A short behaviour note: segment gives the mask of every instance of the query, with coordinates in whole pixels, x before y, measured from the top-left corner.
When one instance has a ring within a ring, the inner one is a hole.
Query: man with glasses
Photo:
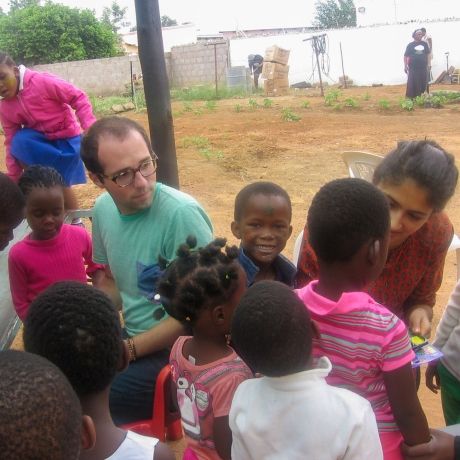
[[[144,129],[135,121],[121,117],[109,117],[96,121],[83,137],[81,148],[81,156],[93,182],[108,193],[102,194],[96,201],[93,216],[93,260],[106,265],[106,276],[97,286],[112,297],[115,302],[122,305],[127,336],[126,341],[130,363],[127,369],[114,380],[110,396],[110,409],[116,424],[123,424],[151,417],[153,390],[157,374],[168,361],[170,347],[178,336],[185,332],[179,322],[167,316],[162,306],[155,297],[155,285],[160,273],[158,262],[159,257],[168,260],[174,259],[179,245],[185,242],[188,235],[192,234],[197,238],[198,246],[206,245],[212,238],[212,225],[206,213],[192,197],[156,181],[156,156]]]

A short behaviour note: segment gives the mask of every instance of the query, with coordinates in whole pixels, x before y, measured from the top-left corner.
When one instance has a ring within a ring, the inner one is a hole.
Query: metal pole
[[[314,49],[316,57],[317,64],[319,77],[320,83],[321,92],[321,96],[324,96],[324,92],[322,78],[319,60],[319,52],[317,42],[317,37],[313,37],[314,41]]]
[[[143,74],[144,88],[151,137],[153,149],[159,158],[157,176],[158,181],[179,189],[179,181],[170,98],[168,77],[166,69],[159,7],[158,0],[135,0],[136,17],[139,52],[139,57]]]
[[[134,94],[134,90],[133,73],[133,64],[131,60],[130,61],[130,68],[131,86],[131,92],[132,102],[135,103]]]
[[[340,41],[339,44],[340,48],[341,62],[342,66],[343,82],[345,90],[347,87],[347,83],[344,68],[344,63],[343,59],[342,46]]]
[[[214,54],[215,80],[215,85],[216,99],[218,96],[218,86],[217,67],[217,44],[213,44],[214,46]]]

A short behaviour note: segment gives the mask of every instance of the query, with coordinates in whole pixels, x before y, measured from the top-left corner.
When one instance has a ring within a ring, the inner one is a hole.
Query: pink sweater
[[[49,140],[64,139],[79,135],[84,130],[90,127],[97,120],[93,114],[91,104],[85,93],[68,82],[54,75],[30,70],[21,66],[21,75],[19,91],[15,98],[0,100],[0,120],[5,134],[6,160],[8,175],[15,180],[19,179],[22,169],[10,153],[10,144],[15,133],[23,127],[30,128],[43,133]]]
[[[90,235],[84,228],[64,224],[57,236],[49,240],[32,240],[29,235],[12,247],[9,253],[9,272],[10,286],[14,307],[20,319],[24,320],[27,315],[28,307],[37,295],[51,285],[59,281],[78,281],[82,283],[87,283],[87,276],[104,267],[92,262],[92,243]]]

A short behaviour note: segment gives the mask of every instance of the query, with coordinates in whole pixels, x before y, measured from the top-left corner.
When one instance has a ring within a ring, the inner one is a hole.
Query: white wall
[[[367,26],[377,24],[400,23],[412,21],[421,21],[451,18],[460,18],[460,2],[456,0],[353,0],[357,11],[357,26]],[[364,8],[365,12],[360,12],[360,8]]]
[[[339,45],[341,41],[344,59],[345,73],[359,85],[369,85],[373,83],[394,84],[400,84],[406,82],[406,76],[403,70],[403,54],[408,43],[412,40],[411,35],[418,23],[404,24],[326,31],[329,42],[330,72],[324,79],[330,83],[336,83],[342,74]],[[289,78],[291,84],[301,81],[311,81],[313,52],[310,42],[302,42],[303,39],[312,36],[309,34],[299,34],[231,40],[230,45],[232,66],[247,65],[247,54],[264,54],[265,49],[273,44],[291,50],[289,62],[290,67]],[[454,40],[458,33],[460,20],[444,22],[431,22],[426,25],[427,30],[433,39],[433,74],[435,78],[446,68],[445,52],[450,51],[449,64],[460,68],[460,40]],[[313,81],[318,81],[317,72]]]

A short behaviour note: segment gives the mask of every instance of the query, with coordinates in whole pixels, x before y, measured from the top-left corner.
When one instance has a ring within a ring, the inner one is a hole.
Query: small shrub
[[[344,106],[350,108],[357,108],[359,104],[358,103],[354,98],[348,97],[350,98],[346,98],[343,103]]]
[[[334,104],[332,107],[332,109],[336,111],[340,111],[343,107],[343,105],[342,104],[338,102],[339,103]]]
[[[400,100],[400,107],[404,110],[409,111],[413,111],[414,109],[414,101],[411,99],[405,98],[407,99],[404,99]]]
[[[199,151],[200,155],[201,155],[207,159],[210,160],[214,158],[218,159],[222,159],[224,156],[222,151],[217,151],[213,150],[210,148],[201,148],[203,149],[199,149]]]
[[[252,98],[250,99],[249,99],[248,103],[251,109],[255,109],[258,108],[258,104],[256,100]]]
[[[302,104],[302,108],[305,108],[306,109],[310,107],[310,101],[303,101]]]
[[[333,89],[329,91],[328,91],[325,96],[325,105],[328,106],[333,106],[336,101],[337,103],[339,96],[340,98],[341,92],[337,89]]]
[[[203,136],[187,136],[182,139],[181,143],[183,148],[194,147],[195,147],[199,149],[208,148],[210,144],[209,143],[209,139]]]
[[[383,110],[388,110],[390,107],[390,102],[386,99],[380,99],[378,102],[379,108]]]
[[[284,108],[283,110],[282,108],[282,113],[281,117],[283,121],[287,121],[289,122],[293,121],[296,122],[301,120],[301,117],[296,114],[293,112],[288,108]]]
[[[237,113],[243,112],[242,111],[242,106],[240,104],[236,104],[234,108]]]
[[[362,97],[364,101],[369,101],[371,98],[371,94],[370,96],[369,92],[367,92],[362,96],[364,97]]]
[[[424,107],[425,105],[425,103],[426,99],[424,94],[417,96],[415,99],[415,104],[420,107]]]
[[[266,97],[263,101],[263,104],[264,108],[270,108],[272,106],[273,102],[271,99],[267,98]]]
[[[207,100],[205,104],[206,109],[211,110],[209,111],[214,111],[216,109],[216,105],[217,105],[215,100]]]
[[[184,102],[183,105],[183,110],[186,112],[193,112],[194,108],[193,109],[193,104],[189,102]]]

